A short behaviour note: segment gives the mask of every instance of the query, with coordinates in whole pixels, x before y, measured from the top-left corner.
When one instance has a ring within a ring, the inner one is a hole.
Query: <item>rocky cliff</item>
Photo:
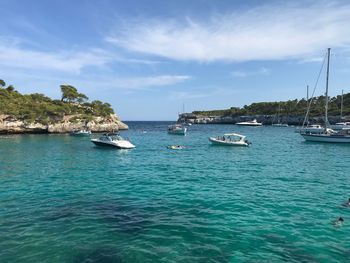
[[[205,124],[233,124],[244,121],[249,121],[255,119],[259,122],[263,123],[265,125],[270,125],[277,122],[276,115],[260,115],[238,116],[204,116],[198,115],[191,113],[184,113],[179,115],[178,122],[182,123]],[[305,116],[280,116],[280,123],[286,123],[290,125],[302,125],[304,120]],[[338,116],[329,116],[329,122],[332,124],[342,121],[350,119],[349,115],[343,119]],[[310,117],[309,120],[310,123],[324,123],[324,116],[320,117]]]
[[[88,129],[92,132],[106,132],[122,130],[128,129],[128,127],[125,123],[121,122],[117,115],[113,114],[107,117],[93,117],[92,120],[86,121],[88,120],[80,119],[80,115],[70,115],[66,116],[60,121],[54,123],[44,124],[35,122],[33,123],[29,123],[23,120],[17,118],[10,115],[0,115],[0,134],[10,134],[33,133],[68,133],[76,129]]]

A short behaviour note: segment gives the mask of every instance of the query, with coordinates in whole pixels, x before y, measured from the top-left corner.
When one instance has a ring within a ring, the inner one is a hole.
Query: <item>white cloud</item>
[[[28,42],[27,40],[18,38],[8,37],[0,37],[0,66],[14,68],[37,70],[49,70],[73,73],[80,73],[83,68],[90,67],[103,67],[113,61],[126,64],[132,64],[155,65],[161,63],[161,61],[131,58],[125,58],[100,49],[87,49],[89,50],[80,49],[79,51],[71,49],[71,50],[51,52],[47,51],[40,51],[22,47],[21,45]]]
[[[98,85],[99,89],[106,90],[122,90],[130,92],[140,90],[149,90],[158,87],[162,87],[175,85],[191,79],[191,76],[179,75],[160,75],[158,76],[137,77],[129,78],[124,77],[120,78],[109,77],[99,78],[94,78],[94,81],[84,80],[79,81],[80,85],[85,86],[91,86]]]
[[[255,71],[249,71],[237,70],[232,72],[232,75],[235,77],[242,78],[250,76],[254,76],[259,75],[266,76],[270,74],[270,70],[267,68],[263,67]]]
[[[113,87],[120,89],[133,90],[148,89],[154,87],[171,86],[188,80],[192,77],[184,75],[183,75],[162,75],[158,76],[154,76],[140,77],[128,78],[112,79],[103,85]]]
[[[13,45],[0,44],[0,65],[7,67],[14,67],[28,69],[56,70],[60,71],[78,73],[85,67],[92,66],[100,67],[105,65],[111,58],[105,53],[98,50],[80,51],[76,52],[72,51],[60,52],[49,52],[29,50]]]
[[[150,54],[182,61],[190,60],[203,62],[222,61],[237,61],[298,59],[302,59],[328,47],[342,48],[350,45],[350,3],[340,4],[336,2],[317,1],[312,6],[302,2],[299,6],[284,3],[284,6],[262,6],[242,12],[235,12],[230,14],[210,16],[206,21],[194,21],[189,18],[184,21],[165,20],[160,21],[148,20],[126,23],[129,27],[106,38],[107,41],[132,51]]]

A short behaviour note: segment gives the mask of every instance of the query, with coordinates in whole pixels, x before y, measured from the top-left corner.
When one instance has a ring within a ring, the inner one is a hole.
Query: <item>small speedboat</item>
[[[187,129],[184,125],[178,124],[174,124],[176,125],[172,125],[168,126],[168,133],[171,134],[182,135],[186,135]]]
[[[84,130],[73,130],[70,134],[70,135],[75,136],[87,136],[91,135],[91,131],[83,129]]]
[[[228,134],[224,134],[224,136],[213,137],[209,137],[209,141],[214,144],[218,145],[235,146],[248,146],[251,144],[247,139],[246,141],[246,136],[241,135],[236,133],[232,133]]]
[[[257,120],[255,119],[251,121],[240,122],[236,123],[236,125],[243,126],[262,126],[262,123],[257,122]]]
[[[98,146],[105,146],[114,147],[120,149],[130,149],[135,148],[135,145],[134,145],[129,141],[123,138],[117,133],[107,133],[97,139],[91,139],[91,142]]]

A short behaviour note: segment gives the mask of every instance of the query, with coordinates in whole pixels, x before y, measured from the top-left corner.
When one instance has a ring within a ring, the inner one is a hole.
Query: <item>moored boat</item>
[[[187,129],[184,125],[178,124],[174,124],[176,125],[172,125],[168,126],[168,133],[171,134],[182,135],[186,135]]]
[[[120,149],[130,149],[135,148],[135,145],[134,145],[129,141],[123,138],[117,133],[107,133],[97,139],[91,139],[91,142],[98,146],[105,146],[114,147]]]
[[[331,125],[331,128],[334,130],[338,130],[349,129],[350,127],[350,122],[341,122],[337,123],[333,124],[335,125]]]
[[[289,125],[288,124],[280,123],[274,123],[276,124],[272,124],[272,126],[277,127],[289,127]]]
[[[251,121],[240,122],[236,123],[236,125],[243,126],[262,126],[262,123],[257,122],[257,120],[255,119]]]
[[[251,144],[247,139],[246,141],[246,136],[240,134],[234,133],[231,133],[227,134],[222,135],[224,136],[213,137],[209,137],[209,141],[214,144],[218,145],[233,146],[248,146]]]
[[[70,134],[70,135],[75,136],[87,136],[91,135],[91,131],[83,129],[78,129],[80,130],[73,130]]]
[[[303,132],[300,133],[306,141],[318,142],[339,143],[350,143],[350,129],[343,129],[337,132],[331,129],[330,126],[328,119],[328,94],[329,74],[330,52],[330,48],[328,48],[327,53],[327,70],[326,83],[325,104],[325,127],[323,132],[318,134],[314,134]]]
[[[272,121],[272,126],[275,127],[288,127],[288,124],[286,123],[282,123],[280,119],[280,117],[281,107],[279,103],[278,111],[274,118],[273,123]],[[275,119],[277,119],[277,121],[275,124]]]
[[[312,124],[314,125],[310,125],[303,127],[301,127],[296,129],[295,132],[300,133],[317,134],[323,133],[324,131],[324,127],[318,124]]]

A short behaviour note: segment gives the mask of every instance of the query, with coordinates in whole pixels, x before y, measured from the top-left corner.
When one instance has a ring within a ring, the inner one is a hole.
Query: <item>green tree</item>
[[[14,89],[13,85],[9,85],[6,89],[7,91],[11,92],[15,91],[15,87]]]
[[[83,93],[79,93],[77,98],[77,102],[82,103],[86,102],[86,100],[87,102],[89,98],[84,94]]]
[[[81,93],[78,92],[76,88],[70,85],[62,85],[60,86],[62,94],[61,101],[72,102],[84,103],[85,102],[89,99],[85,94]]]
[[[79,94],[76,88],[70,85],[60,85],[61,90],[62,94],[61,101],[74,102],[79,96]]]
[[[0,87],[2,87],[6,86],[6,84],[4,80],[0,79]]]

